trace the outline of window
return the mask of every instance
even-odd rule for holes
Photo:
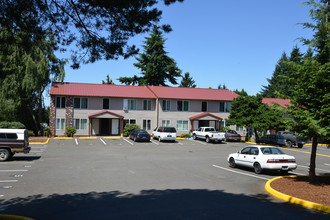
[[[87,119],[74,119],[74,127],[78,130],[87,130]]]
[[[170,120],[162,120],[162,127],[166,127],[170,126]]]
[[[86,98],[74,98],[74,108],[79,109],[87,109],[88,103],[88,99]]]
[[[56,130],[65,130],[65,119],[63,118],[57,118],[56,121]]]
[[[110,105],[109,107],[109,99],[103,99],[103,109],[109,109]]]
[[[207,112],[207,102],[202,102],[202,106],[201,111],[203,112]]]
[[[0,139],[17,139],[18,138],[17,133],[0,133]]]
[[[250,154],[250,149],[252,148],[249,147],[247,147],[241,150],[241,154]]]
[[[136,124],[136,119],[124,119],[124,129],[126,125],[127,124]]]
[[[163,100],[163,111],[170,111],[171,107],[170,102],[170,100]]]
[[[177,120],[177,130],[180,131],[187,131],[188,129],[188,121],[186,120]]]
[[[65,108],[65,97],[56,97],[56,108]]]
[[[177,111],[188,111],[189,109],[189,102],[187,101],[177,101]]]
[[[123,108],[125,110],[136,110],[136,100],[134,100],[124,99]]]
[[[230,112],[231,104],[231,102],[220,102],[219,108],[219,112]]]
[[[151,120],[143,120],[143,129],[146,130],[150,130],[151,128]]]
[[[151,110],[151,100],[144,100],[143,103],[143,110]]]

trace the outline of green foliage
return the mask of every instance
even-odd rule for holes
[[[180,138],[190,138],[191,137],[190,134],[182,134],[181,133]]]
[[[195,88],[196,86],[195,82],[191,76],[190,78],[190,73],[188,72],[187,71],[183,77],[182,75],[182,80],[179,86],[180,87],[184,87]]]
[[[65,131],[65,135],[68,137],[73,137],[73,136],[76,132],[76,128],[74,127],[66,127]]]
[[[141,128],[140,125],[134,124],[126,124],[124,128],[124,131],[123,136],[127,137],[128,135],[129,137],[129,133],[134,130],[136,129],[140,129]]]
[[[49,137],[50,133],[50,128],[51,127],[48,126],[44,127],[44,132],[46,137]]]
[[[109,73],[106,77],[106,81],[102,80],[102,84],[113,84],[111,85],[115,84],[112,80],[111,78],[110,80]]]
[[[24,129],[26,128],[25,125],[19,122],[11,122],[3,121],[1,122],[0,123],[0,128],[18,129]]]
[[[235,91],[234,89],[234,92],[241,96],[248,96],[248,94],[243,88],[240,92],[237,88]]]
[[[223,85],[219,84],[218,87],[218,89],[228,89],[226,85],[224,83]]]
[[[1,14],[0,19],[0,25],[9,30],[14,28],[13,33],[19,30],[37,39],[41,39],[50,33],[53,33],[54,41],[59,43],[62,51],[66,51],[73,42],[77,48],[70,47],[70,51],[73,50],[71,60],[73,61],[72,68],[79,68],[80,63],[91,63],[103,59],[117,59],[121,56],[125,58],[138,53],[136,46],[128,44],[129,39],[135,35],[148,32],[151,27],[161,19],[162,11],[157,8],[159,0],[136,0],[114,1],[102,1],[88,0],[80,1],[76,0],[68,1],[52,1],[48,0],[42,1],[28,0],[22,1],[0,1]],[[21,41],[18,46],[28,48],[34,45]],[[163,0],[165,5],[169,5],[177,1],[181,2],[184,0]],[[163,25],[164,29],[170,31],[169,25]]]
[[[223,127],[222,129],[223,131],[227,130],[231,130],[230,127]]]
[[[168,56],[164,48],[165,40],[160,29],[161,28],[155,25],[150,35],[150,37],[146,37],[145,45],[143,45],[144,49],[144,53],[139,54],[139,57],[136,57],[137,63],[134,63],[134,66],[141,70],[141,74],[144,76],[139,77],[135,75],[132,77],[120,77],[118,80],[122,83],[129,85],[146,85],[167,86],[167,81],[174,85],[177,84],[176,78],[181,76],[181,70],[177,66],[176,62]]]

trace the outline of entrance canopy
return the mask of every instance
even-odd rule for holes
[[[223,118],[217,116],[210,113],[204,112],[206,113],[202,113],[189,118],[191,122],[191,124],[192,130],[196,130],[200,127],[213,127],[217,130],[221,130],[222,128],[222,123]]]
[[[210,113],[205,112],[189,118],[191,120],[218,120],[222,121],[224,119],[222,118],[217,116]]]
[[[124,118],[124,116],[108,111],[104,111],[94,114],[87,116],[90,118]]]

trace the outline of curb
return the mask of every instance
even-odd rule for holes
[[[49,144],[50,140],[50,138],[49,138],[44,142],[30,142],[29,140],[29,144]]]
[[[264,189],[272,195],[280,199],[293,204],[297,204],[307,208],[313,209],[327,213],[330,213],[330,206],[327,206],[312,202],[301,199],[291,196],[285,194],[278,191],[274,189],[270,186],[271,182],[281,178],[286,178],[282,176],[281,177],[277,177],[272,179],[268,181],[267,182]],[[296,175],[292,175],[290,176],[285,176],[288,177],[296,177]]]

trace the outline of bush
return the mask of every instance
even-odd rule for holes
[[[134,124],[126,124],[125,126],[123,135],[126,137],[129,136],[129,133],[134,130],[136,129],[140,129],[140,125]]]
[[[231,130],[230,127],[223,127],[222,129],[223,131],[227,130]]]
[[[190,138],[191,137],[190,134],[182,134],[181,133],[180,138]]]
[[[18,129],[24,129],[26,128],[25,125],[20,122],[12,122],[2,121],[4,122],[0,122],[0,128]]]
[[[44,127],[44,133],[46,137],[49,137],[50,133],[50,128],[51,127],[48,126]]]
[[[74,127],[66,127],[65,131],[65,135],[68,137],[73,137],[73,136],[76,132],[76,128]]]

